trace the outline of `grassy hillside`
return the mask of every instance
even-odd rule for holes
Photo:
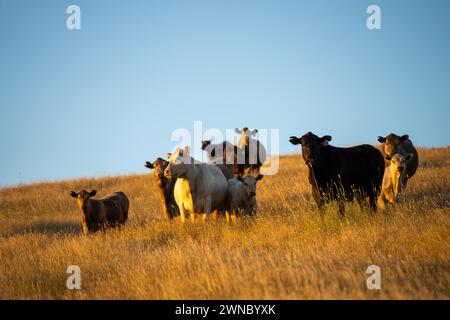
[[[335,206],[330,206],[324,216],[320,215],[311,196],[305,167],[299,155],[282,157],[279,175],[265,177],[258,186],[259,215],[255,221],[241,221],[235,225],[228,225],[222,220],[205,224],[188,222],[183,227],[177,219],[172,224],[163,220],[158,193],[151,174],[47,183],[0,189],[0,299],[102,299],[106,298],[157,299],[302,299],[306,298],[409,299],[450,298],[450,147],[442,149],[420,149],[421,165],[416,175],[411,179],[399,205],[372,218],[355,206],[347,206],[347,219],[339,219]],[[79,210],[75,200],[69,196],[69,190],[97,189],[100,196],[118,190],[128,194],[131,202],[129,223],[125,229],[87,237],[82,235]],[[382,274],[382,290],[367,290],[366,285],[366,268],[373,263],[380,266]],[[73,264],[81,266],[82,289],[73,291],[66,289],[66,267]]]

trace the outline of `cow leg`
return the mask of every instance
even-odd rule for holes
[[[241,174],[241,175],[245,174],[246,169],[244,164],[240,164],[236,167],[238,168],[237,174],[234,175],[238,175]]]
[[[371,212],[373,216],[377,211],[377,199],[376,194],[371,194],[369,197],[370,212]]]
[[[383,191],[382,191],[378,198],[377,204],[378,202],[378,207],[383,210],[386,208],[385,203],[386,199]]]
[[[232,210],[228,211],[227,209],[226,214],[226,220],[228,224],[235,223],[236,221],[236,211]]]
[[[173,217],[172,213],[170,213],[165,204],[161,207],[163,207],[163,214],[166,220],[169,221],[173,219]]]
[[[88,235],[89,233],[88,226],[87,228],[86,224],[83,224],[82,227],[84,235]]]
[[[321,213],[324,213],[324,208],[325,202],[323,198],[321,196],[319,192],[319,191],[314,188],[312,188],[312,195],[319,209],[320,212],[321,210]]]
[[[179,208],[180,214],[180,218],[182,223],[185,223],[186,213],[186,211],[182,203],[181,206]]]
[[[256,176],[260,174],[260,165],[256,164],[257,165],[252,165],[252,173],[255,177]]]
[[[320,200],[316,200],[316,203],[318,207],[319,211],[322,216],[324,216],[326,212],[325,207],[325,205],[329,202],[327,202],[322,199],[318,199]]]
[[[240,175],[239,174],[239,170],[240,172],[239,166],[236,161],[233,163],[233,172],[234,176]]]
[[[398,201],[398,198],[402,188],[401,189],[402,185],[401,187],[402,182],[401,181],[397,183],[396,183],[394,187],[393,188],[393,193],[392,204],[393,204]]]
[[[339,201],[339,215],[341,218],[345,217],[345,203],[343,201]]]
[[[407,183],[408,179],[407,177],[404,177],[402,181],[402,187],[405,188],[406,188]]]
[[[230,214],[230,213],[227,209],[226,214],[226,220],[229,225],[231,223]]]
[[[211,202],[211,197],[207,197],[205,204],[205,213],[203,215],[203,221],[205,221],[209,220],[210,215],[211,211],[211,206],[212,206]]]
[[[321,201],[316,201],[319,211],[321,215],[325,215],[325,206],[323,202]]]

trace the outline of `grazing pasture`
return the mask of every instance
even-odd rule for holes
[[[346,218],[339,218],[335,204],[331,204],[322,216],[312,196],[306,167],[300,154],[281,157],[279,174],[265,177],[258,184],[258,216],[254,219],[245,219],[229,226],[224,218],[206,223],[199,220],[182,225],[177,217],[171,222],[164,220],[159,192],[151,172],[145,174],[36,184],[0,189],[0,299],[293,299],[450,299],[450,147],[438,149],[419,149],[420,167],[402,194],[398,205],[378,212],[374,218],[359,209],[358,205],[347,204]],[[70,194],[70,190],[97,189],[101,195],[122,189],[130,199],[129,218],[124,228],[86,236],[82,233],[80,210]],[[373,264],[381,267],[381,290],[368,290],[366,286],[366,268]],[[82,281],[81,290],[67,290],[68,265],[80,265]]]

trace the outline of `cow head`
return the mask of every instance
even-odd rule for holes
[[[169,163],[169,162],[161,158],[158,158],[152,163],[148,161],[145,163],[145,167],[146,167],[151,170],[153,170],[153,173],[156,181],[158,185],[161,185],[165,177],[164,176],[164,171],[167,167]]]
[[[248,199],[256,196],[256,186],[257,182],[263,178],[264,176],[260,174],[256,177],[250,174],[248,174],[245,176],[237,175],[237,179],[243,183],[245,197]]]
[[[321,150],[329,144],[327,143],[333,139],[330,135],[326,135],[322,137],[317,136],[311,132],[308,132],[300,138],[294,137],[296,136],[291,136],[289,141],[295,145],[301,144],[302,148],[302,155],[306,164],[310,165],[314,165],[317,161],[319,157]]]
[[[216,146],[218,145],[213,145],[211,144],[211,140],[206,140],[202,141],[202,150],[206,151],[210,159],[215,158],[216,154]]]
[[[202,144],[202,145],[201,149],[204,150],[210,145],[211,145],[211,140],[205,140],[201,142]]]
[[[400,147],[402,142],[409,141],[409,137],[407,134],[402,136],[399,136],[395,134],[392,133],[385,137],[378,136],[378,141],[383,144],[383,148],[386,156],[392,157],[396,153],[400,152]]]
[[[395,153],[391,158],[390,156],[386,156],[387,160],[391,161],[390,168],[390,169],[394,175],[399,176],[405,171],[406,163],[408,161],[413,157],[413,153],[409,153],[405,156],[399,153]]]
[[[175,151],[174,153],[169,153],[167,154],[169,161],[169,163],[164,171],[164,176],[169,179],[173,177],[175,173],[175,167],[176,167],[183,164],[191,164],[190,148],[191,147],[187,146],[183,149],[182,149],[178,147]]]
[[[257,129],[251,130],[251,131],[246,127],[245,126],[242,130],[238,128],[235,129],[235,132],[240,135],[240,141],[243,145],[247,146],[250,144],[250,140],[251,136],[255,136],[258,131]]]
[[[80,209],[86,214],[90,212],[90,207],[91,203],[90,198],[96,195],[97,191],[95,190],[94,190],[90,192],[83,190],[79,192],[71,191],[70,195],[78,200],[77,201],[77,202]]]
[[[187,164],[191,162],[190,149],[189,145],[184,147],[186,148],[182,149],[178,147],[177,148],[174,153],[167,153],[167,154],[169,161],[169,165]]]

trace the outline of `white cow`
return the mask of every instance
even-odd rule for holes
[[[389,166],[385,168],[383,179],[382,188],[380,195],[378,199],[378,206],[384,210],[386,202],[393,204],[398,201],[398,196],[401,192],[404,186],[403,185],[404,177],[406,174],[405,166],[406,168],[406,162],[410,160],[413,156],[413,154],[409,153],[405,156],[399,153],[397,153],[390,157],[386,156],[390,162]]]
[[[238,149],[240,149],[243,159],[238,158],[238,163],[240,164],[244,163],[246,173],[252,173],[259,174],[260,168],[266,160],[267,156],[266,150],[263,144],[258,141],[257,139],[253,139],[252,136],[255,136],[258,131],[257,129],[250,131],[246,126],[242,130],[238,128],[235,129],[235,132],[240,135],[240,138],[237,145]]]
[[[169,160],[169,164],[163,174],[168,178],[177,178],[174,189],[174,197],[180,211],[181,220],[184,224],[186,213],[191,213],[191,219],[194,219],[195,214],[201,214],[204,220],[208,220],[211,212],[217,211],[221,212],[225,211],[228,184],[224,175],[220,169],[216,166],[197,162],[190,156],[190,149],[187,145],[184,149],[177,148],[173,154],[168,154]]]

